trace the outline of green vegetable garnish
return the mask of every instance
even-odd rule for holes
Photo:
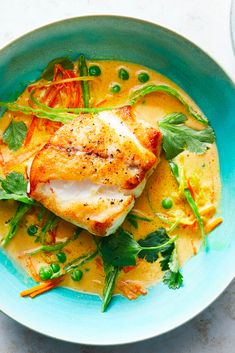
[[[62,249],[72,241],[77,239],[82,230],[81,228],[77,227],[76,231],[75,232],[72,237],[71,237],[65,241],[62,242],[62,241],[55,243],[55,244],[43,245],[35,249],[26,251],[24,253],[25,255],[29,255],[31,256],[39,253],[44,252],[58,251]],[[59,258],[63,259],[64,255],[66,255],[62,252],[56,255],[59,261]],[[60,262],[62,263],[61,259]],[[65,259],[64,263],[66,261]]]
[[[137,215],[138,214],[129,213],[126,218],[129,223],[136,229],[138,229],[138,222],[137,222],[138,220],[142,221],[151,222],[152,220],[152,219],[145,217]]]
[[[168,209],[172,208],[173,204],[173,202],[171,198],[167,197],[168,198],[164,198],[162,201],[162,207],[166,209]]]
[[[65,253],[63,252],[58,252],[60,253],[56,254],[57,258],[60,263],[65,263],[67,259],[67,257]]]
[[[72,280],[78,282],[76,281],[80,281],[81,280],[83,276],[83,272],[79,269],[75,269],[72,273],[71,276]]]
[[[163,278],[163,283],[167,285],[171,289],[177,289],[181,287],[183,283],[183,277],[180,271],[174,272],[170,271],[166,271]]]
[[[47,67],[45,69],[42,73],[40,78],[43,79],[50,81],[53,79],[54,73],[54,67],[56,64],[60,64],[64,69],[71,70],[74,68],[74,64],[73,63],[70,59],[66,58],[56,58],[48,63]]]
[[[16,234],[18,230],[20,221],[26,213],[31,207],[31,205],[29,205],[21,203],[18,207],[15,214],[11,220],[9,224],[9,230],[6,236],[2,241],[2,243],[1,243],[3,247],[6,247],[9,242]]]
[[[213,129],[209,126],[202,130],[196,130],[189,127],[184,124],[187,118],[184,114],[180,113],[173,113],[166,116],[166,117],[159,121],[160,130],[163,135],[163,148],[166,154],[166,159],[171,160],[186,149],[191,152],[199,154],[205,153],[208,148],[207,143],[212,144],[215,140]]]
[[[138,74],[138,80],[142,83],[147,83],[145,82],[149,81],[149,77],[148,73],[144,72],[142,72]]]
[[[2,189],[0,189],[0,200],[14,200],[22,202],[27,204],[31,204],[31,205],[35,202],[30,198],[28,197],[27,192],[27,181],[21,173],[13,172],[12,172],[7,175],[5,179],[1,178],[0,179],[0,184],[2,187]]]
[[[92,253],[84,255],[81,256],[73,260],[67,264],[66,265],[64,268],[64,272],[67,273],[71,272],[72,271],[81,266],[82,266],[87,263],[94,259],[98,254],[98,252],[97,250]]]
[[[53,271],[51,267],[49,266],[42,266],[41,268],[40,266],[39,272],[39,276],[42,281],[44,281],[48,280],[52,277],[53,273]]]
[[[110,265],[104,263],[105,278],[105,282],[103,290],[103,294],[102,311],[105,312],[112,298],[112,296],[115,285],[119,271],[119,268],[114,266]]]
[[[84,104],[84,107],[87,108],[89,107],[90,95],[89,88],[89,84],[87,81],[83,81],[81,82],[82,88]],[[88,70],[85,57],[84,55],[81,55],[79,59],[79,66],[80,76],[88,76]]]
[[[99,76],[101,75],[101,71],[100,67],[96,65],[93,65],[89,67],[89,75],[92,76]]]
[[[168,94],[174,97],[183,104],[183,105],[187,111],[194,119],[203,124],[207,126],[208,122],[207,118],[198,113],[185,99],[182,95],[178,93],[178,91],[171,87],[164,85],[159,85],[149,84],[133,92],[130,103],[132,105],[134,104],[143,97],[151,93],[156,92],[163,92]]]
[[[183,192],[185,197],[195,216],[197,220],[201,233],[203,241],[203,243],[205,247],[206,250],[207,248],[207,244],[205,232],[202,219],[201,218],[198,208],[194,200],[190,190],[188,188],[184,188]],[[176,179],[179,185],[180,185],[179,169],[177,164],[173,162],[170,162],[170,165],[172,173]]]
[[[53,272],[56,273],[60,271],[60,265],[57,263],[53,263],[49,266],[51,266]]]
[[[26,136],[27,132],[27,128],[26,124],[22,121],[19,122],[17,121],[12,120],[4,132],[2,138],[4,143],[6,143],[11,150],[16,151],[21,147]]]
[[[76,114],[83,113],[92,113],[96,114],[102,111],[107,111],[122,107],[124,106],[109,107],[105,107],[89,108],[85,107],[77,108],[51,108],[44,104],[39,102],[36,98],[33,97],[33,92],[32,90],[30,97],[35,104],[44,109],[38,109],[32,108],[28,106],[23,106],[18,104],[14,102],[0,102],[0,106],[4,107],[12,111],[19,111],[25,114],[34,115],[40,118],[56,121],[66,124],[76,118]],[[162,85],[155,85],[147,85],[140,89],[134,91],[130,98],[129,105],[133,105],[139,100],[146,95],[150,93],[160,91],[169,94],[173,96],[177,99],[183,104],[190,115],[203,124],[207,125],[208,123],[207,119],[200,114],[196,112],[178,92],[174,89],[168,86]],[[73,113],[75,114],[68,114]]]
[[[100,241],[99,248],[105,263],[106,263],[115,267],[131,266],[136,265],[136,260],[138,256],[145,259],[150,262],[156,261],[158,257],[158,253],[168,249],[171,244],[177,239],[175,238],[169,238],[164,230],[160,227],[157,231],[150,234],[144,239],[139,240],[139,242],[136,241],[131,234],[121,228],[120,227],[116,233],[104,238]]]
[[[38,226],[34,224],[33,224],[29,226],[27,230],[28,235],[31,236],[35,236],[38,231]]]
[[[47,233],[55,228],[57,224],[60,220],[61,219],[54,214],[50,212],[49,211],[47,218],[47,219],[43,226],[39,236],[39,239],[42,244],[45,244],[46,240],[46,235]]]
[[[120,68],[118,72],[118,75],[121,80],[128,80],[129,78],[129,74],[127,70],[123,68]]]
[[[111,92],[114,93],[119,93],[121,89],[120,85],[116,84],[115,84],[111,86]]]

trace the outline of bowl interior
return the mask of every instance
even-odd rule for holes
[[[224,223],[209,236],[210,249],[208,253],[201,252],[184,266],[183,271],[185,282],[183,288],[173,292],[161,284],[151,289],[148,295],[131,302],[117,295],[106,313],[101,314],[101,300],[96,296],[79,293],[63,288],[56,289],[49,293],[34,300],[24,300],[19,297],[19,292],[34,283],[1,251],[0,255],[0,279],[2,284],[0,288],[0,309],[13,318],[27,326],[42,333],[64,340],[89,344],[114,344],[132,342],[158,335],[176,327],[196,315],[216,298],[234,277],[235,271],[235,219],[233,215],[235,204],[235,146],[234,142],[235,130],[235,88],[231,81],[217,64],[201,50],[183,38],[161,27],[134,19],[107,16],[99,16],[72,19],[47,26],[26,35],[3,49],[0,56],[0,100],[14,99],[14,95],[22,90],[28,82],[37,78],[49,61],[57,57],[66,56],[75,59],[83,52],[88,58],[111,59],[120,59],[141,64],[161,72],[179,85],[193,98],[209,119],[216,133],[220,158],[223,192],[219,211],[224,219]]]

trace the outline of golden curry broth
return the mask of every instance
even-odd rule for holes
[[[201,242],[201,235],[191,209],[185,201],[171,172],[168,163],[162,155],[160,164],[150,178],[143,193],[136,202],[134,210],[140,214],[152,219],[152,222],[138,221],[138,230],[125,221],[124,227],[133,233],[136,239],[143,237],[160,226],[169,229],[171,225],[160,219],[164,217],[173,222],[181,216],[183,223],[171,235],[178,235],[177,248],[181,264],[195,254]],[[130,91],[141,86],[136,76],[142,71],[148,71],[150,78],[149,82],[157,84],[166,84],[174,87],[184,95],[195,108],[196,106],[184,92],[167,78],[155,72],[135,64],[113,61],[99,61],[91,64],[96,64],[100,66],[102,74],[90,83],[92,106],[115,106],[127,103]],[[204,155],[196,155],[185,151],[177,157],[177,163],[184,168],[185,178],[189,178],[195,194],[195,198],[198,208],[202,210],[205,227],[208,220],[214,216],[218,201],[220,190],[219,167],[216,145],[214,144]],[[158,262],[150,264],[143,260],[138,260],[136,268],[126,268],[120,272],[116,285],[115,292],[123,294],[132,299],[145,292],[145,288],[157,282],[163,276]],[[11,257],[17,260],[28,272],[33,267],[37,273],[40,266],[57,260],[55,253],[38,254],[31,257],[23,255],[25,250],[36,248],[34,238],[27,235],[27,227],[36,222],[35,210],[31,210],[24,219],[15,238],[9,243],[7,250]],[[53,127],[49,129],[44,126],[46,120],[41,119],[34,132],[33,138],[29,146],[20,148],[17,152],[12,152],[2,142],[1,149],[3,164],[3,172],[17,171],[27,173],[27,168],[37,150],[46,143],[50,136],[55,131]],[[134,107],[137,117],[145,120],[156,126],[157,120],[172,112],[180,112],[187,113],[182,105],[174,98],[162,93],[154,93],[144,98]],[[84,274],[80,282],[73,282],[69,274],[62,284],[79,290],[102,294],[104,282],[104,274],[101,259],[98,257],[82,267]],[[95,249],[95,244],[88,232],[83,231],[77,240],[71,242],[63,250],[67,256],[67,262],[81,255],[88,253]],[[0,233],[3,238],[7,234],[8,227],[6,221],[10,219],[16,207],[13,201],[1,202],[0,227]],[[0,123],[0,130],[4,131],[12,117],[17,120],[25,122],[28,127],[32,118],[23,114],[6,112]],[[62,220],[58,225],[56,241],[64,240],[71,235],[76,227]],[[128,69],[130,76],[129,80],[124,81],[118,78],[118,70],[121,66]],[[172,197],[174,204],[170,210],[165,210],[161,205],[161,201],[166,197]],[[110,88],[112,83],[118,83],[121,87],[121,91],[115,94],[111,93]],[[27,89],[18,100],[21,104],[27,104],[29,93]],[[187,124],[197,128],[201,126],[190,118]]]

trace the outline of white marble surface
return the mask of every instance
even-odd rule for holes
[[[216,59],[235,80],[235,62],[231,45],[229,15],[230,9],[230,0],[105,0],[0,0],[0,48],[19,36],[42,25],[66,18],[94,14],[112,14],[136,17],[160,24],[176,31],[194,42]],[[165,353],[235,353],[235,283],[234,281],[221,297],[205,311],[193,320],[181,327],[163,336],[140,343],[125,346],[98,348],[62,343],[35,333],[19,325],[4,315],[0,313],[0,353],[7,353],[83,353],[116,353],[121,351],[125,353],[150,353],[154,352]]]

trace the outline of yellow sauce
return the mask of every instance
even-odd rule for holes
[[[160,163],[155,171],[149,179],[143,193],[136,202],[134,209],[137,214],[150,218],[152,222],[138,221],[138,230],[125,221],[123,227],[133,233],[136,239],[142,238],[159,227],[171,228],[169,224],[162,220],[164,217],[173,222],[181,217],[186,224],[181,224],[170,234],[179,236],[177,242],[177,249],[181,265],[196,253],[201,243],[201,235],[196,221],[191,209],[186,202],[170,170],[169,165],[162,154]],[[92,97],[91,106],[114,106],[126,104],[130,91],[143,85],[138,81],[137,76],[142,70],[148,72],[150,79],[148,83],[163,84],[169,85],[175,88],[197,109],[196,105],[192,101],[183,91],[167,78],[158,73],[135,64],[113,61],[99,61],[88,65],[95,64],[100,66],[102,74],[89,84]],[[216,146],[214,143],[204,155],[197,155],[186,151],[177,157],[177,163],[184,168],[185,178],[189,178],[195,194],[195,201],[203,216],[204,226],[215,214],[220,192],[219,164]],[[130,299],[135,299],[140,293],[144,294],[146,288],[158,282],[162,277],[159,261],[151,264],[139,259],[136,267],[121,270],[117,280],[115,292],[124,294]],[[38,247],[34,242],[35,238],[27,235],[27,226],[38,222],[33,208],[24,218],[17,234],[7,247],[7,253],[29,272],[29,261],[37,273],[41,265],[57,261],[55,252],[35,255],[30,258],[24,255],[24,251]],[[27,168],[36,151],[45,144],[54,130],[45,129],[43,119],[34,132],[33,138],[29,146],[20,148],[17,152],[12,152],[2,142],[1,147],[2,159],[6,163],[2,165],[2,172],[18,171],[27,174]],[[142,99],[134,108],[136,116],[149,122],[154,126],[157,126],[157,120],[172,112],[181,112],[187,114],[181,103],[171,96],[161,93],[154,93]],[[74,282],[68,274],[62,284],[80,291],[102,294],[104,283],[104,273],[101,259],[98,257],[82,267],[83,276],[80,282]],[[96,247],[92,238],[86,231],[82,231],[78,239],[69,243],[63,250],[66,254],[68,262],[79,256],[93,251]],[[7,234],[8,226],[6,222],[11,218],[16,208],[16,203],[12,201],[0,202],[0,235],[2,239]],[[6,112],[0,123],[0,130],[4,131],[12,117],[19,121],[24,121],[28,127],[32,118],[23,114]],[[62,220],[58,225],[56,241],[65,240],[74,232],[76,227]],[[118,78],[118,70],[122,66],[128,70],[130,77],[126,82]],[[170,197],[173,201],[173,207],[166,211],[160,204],[165,197]],[[118,83],[121,87],[120,93],[112,94],[110,88],[112,83]],[[29,93],[27,89],[19,99],[20,103],[27,104]],[[198,128],[201,125],[189,118],[188,125]]]

